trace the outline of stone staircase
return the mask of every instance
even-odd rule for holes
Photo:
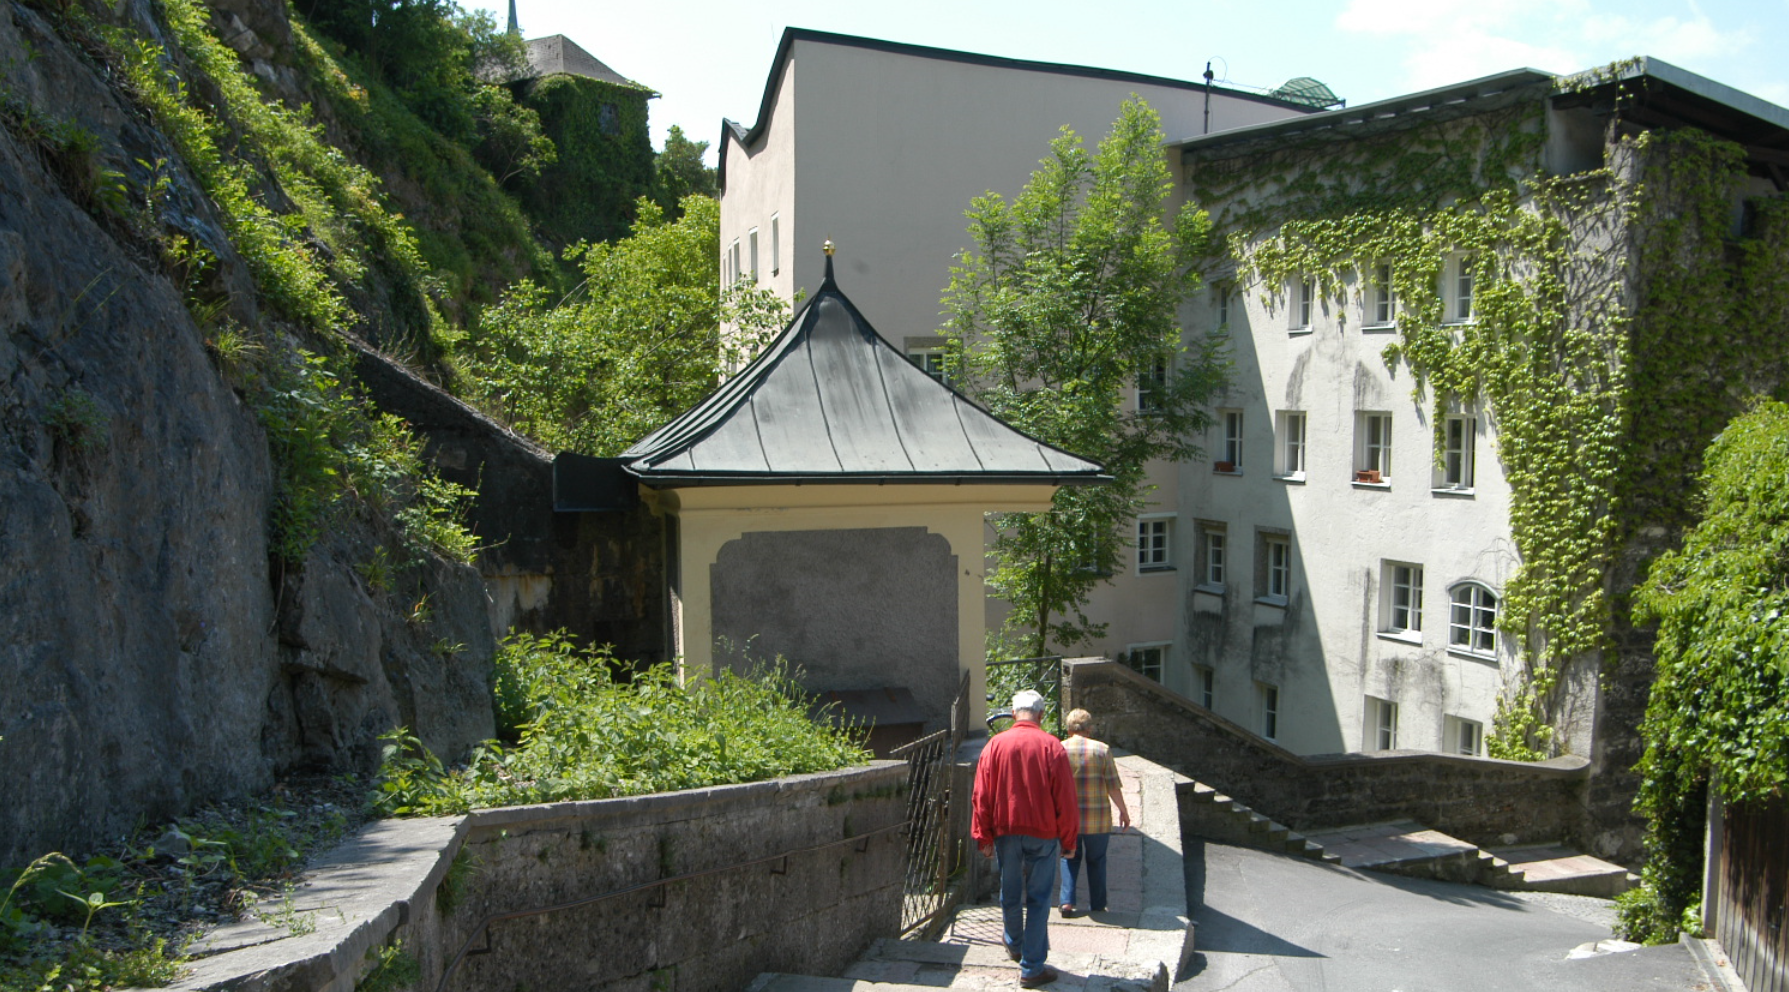
[[[881,939],[841,977],[820,977],[782,974],[760,974],[747,988],[747,992],[933,992],[940,988],[971,990],[1010,989],[1017,987],[1015,967],[1001,947],[985,944],[937,943]],[[1157,968],[1094,952],[1051,950],[1050,963],[1062,976],[1046,988],[1055,992],[1167,992],[1168,976]]]
[[[1202,783],[1186,782],[1180,786],[1187,833],[1218,842],[1297,855],[1345,867],[1476,884],[1500,889],[1577,894],[1611,898],[1638,884],[1638,878],[1624,868],[1555,844],[1485,849],[1407,820],[1299,833]]]

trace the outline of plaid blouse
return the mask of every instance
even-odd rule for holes
[[[1080,834],[1111,833],[1113,829],[1112,805],[1108,791],[1119,787],[1121,780],[1107,744],[1079,735],[1072,735],[1063,741],[1073,773],[1080,814]]]

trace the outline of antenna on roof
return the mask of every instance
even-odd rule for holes
[[[1211,88],[1214,77],[1210,59],[1208,61],[1203,76],[1205,83],[1203,133],[1209,134],[1210,114]]]

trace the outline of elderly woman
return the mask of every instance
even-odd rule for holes
[[[1094,913],[1107,909],[1107,855],[1109,836],[1112,831],[1111,805],[1117,805],[1119,830],[1129,828],[1131,820],[1122,792],[1120,779],[1108,745],[1088,736],[1094,727],[1091,715],[1085,709],[1074,709],[1065,716],[1063,726],[1070,735],[1063,741],[1073,773],[1079,809],[1080,839],[1073,856],[1061,860],[1060,911],[1064,918],[1078,915],[1077,873],[1084,860],[1087,868],[1088,908]]]

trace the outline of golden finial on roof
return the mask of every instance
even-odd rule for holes
[[[823,252],[829,257],[834,255],[835,251],[835,243],[829,238],[823,242]]]

